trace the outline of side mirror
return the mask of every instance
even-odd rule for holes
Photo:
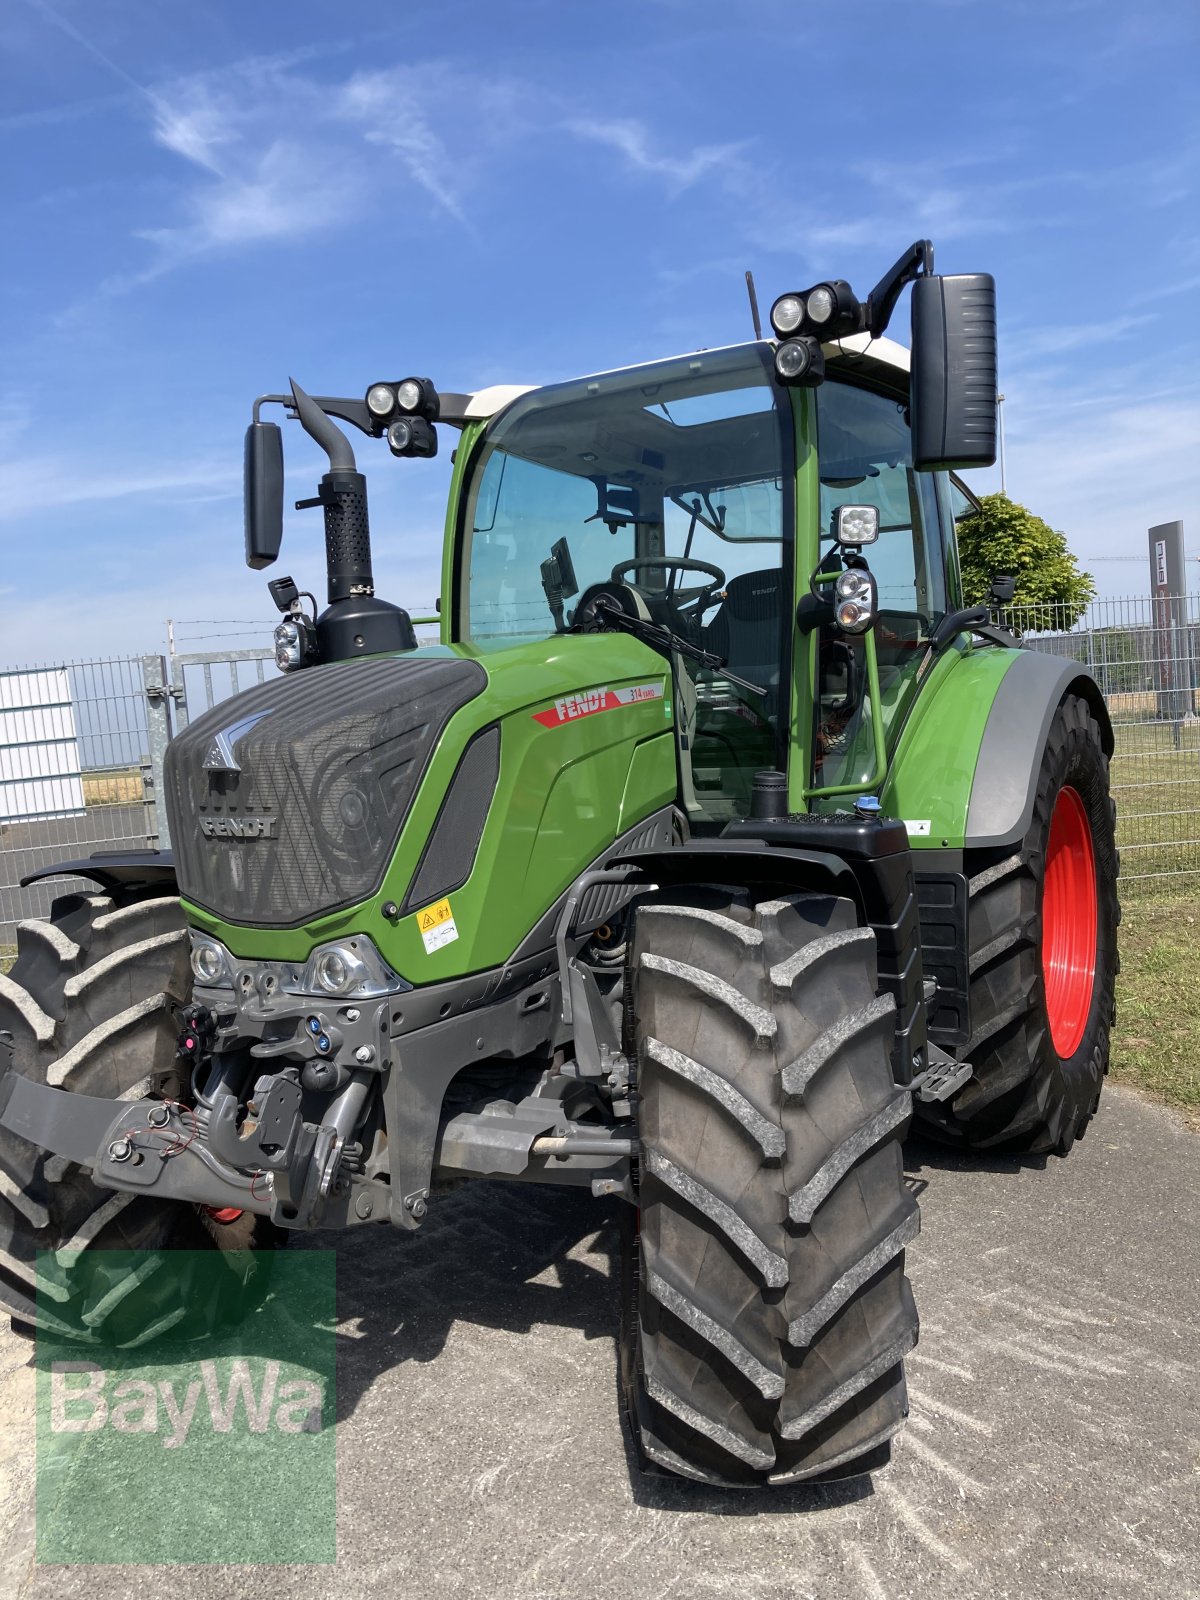
[[[913,281],[910,402],[913,461],[918,471],[992,466],[996,460],[997,350],[994,279],[988,273],[950,276],[922,275]]]
[[[279,426],[273,423],[251,422],[245,435],[244,480],[245,557],[248,566],[256,570],[267,567],[278,558],[283,530],[283,498],[284,484],[282,434]]]

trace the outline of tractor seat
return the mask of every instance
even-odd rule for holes
[[[783,574],[779,568],[771,568],[739,575],[729,580],[722,603],[704,630],[705,647],[724,657],[734,672],[767,689],[769,702],[774,703],[780,678],[781,620],[783,609]]]

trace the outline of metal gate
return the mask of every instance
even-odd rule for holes
[[[249,649],[236,651],[179,653],[171,656],[169,673],[165,656],[142,657],[143,678],[148,718],[148,755],[151,787],[156,800],[163,794],[163,764],[168,740],[189,725],[189,721],[240,690],[265,681],[268,662],[274,675],[274,651],[266,649]],[[159,849],[171,848],[169,824],[164,804],[157,803],[157,842]]]

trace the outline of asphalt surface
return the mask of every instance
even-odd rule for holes
[[[923,1189],[924,1230],[908,1257],[922,1317],[922,1339],[908,1366],[913,1414],[885,1473],[823,1490],[721,1493],[695,1485],[631,1478],[616,1398],[613,1212],[569,1193],[478,1184],[435,1201],[423,1232],[409,1239],[381,1230],[307,1241],[339,1251],[338,1560],[336,1566],[38,1567],[33,1560],[32,1377],[27,1345],[6,1334],[0,1348],[8,1518],[0,1553],[0,1593],[26,1600],[145,1596],[488,1597],[661,1600],[668,1596],[774,1600],[1200,1596],[1200,1140],[1164,1111],[1110,1087],[1097,1120],[1067,1162],[966,1162],[920,1144],[908,1148],[909,1178]]]
[[[31,915],[46,915],[53,893],[63,892],[62,880],[52,890],[34,885],[25,891],[17,887],[19,879],[31,872],[63,860],[83,858],[98,849],[146,848],[145,809],[141,805],[89,806],[81,815],[27,822],[0,823],[0,935],[4,924],[13,924]]]

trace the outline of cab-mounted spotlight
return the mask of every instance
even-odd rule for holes
[[[775,354],[775,366],[778,379],[783,385],[813,387],[823,382],[825,374],[825,363],[824,354],[818,339],[806,336],[795,338],[788,338],[777,346]]]
[[[772,306],[770,318],[773,329],[779,338],[788,338],[798,335],[813,336],[827,342],[861,330],[865,326],[863,308],[848,283],[843,280],[831,280],[819,284],[804,293],[790,292],[779,297]]]
[[[399,415],[387,427],[387,440],[392,453],[398,457],[431,458],[437,454],[437,434],[431,422],[421,417],[409,415]]]
[[[373,430],[378,435],[384,433],[393,417],[416,417],[430,423],[437,420],[440,408],[439,394],[430,378],[409,377],[402,380],[376,382],[367,389],[365,400]]]
[[[875,578],[863,564],[849,567],[838,576],[834,586],[834,614],[837,625],[841,631],[852,635],[864,633],[873,625],[878,604],[878,592]]]
[[[862,306],[848,283],[843,280],[830,280],[815,286],[804,296],[806,308],[806,330],[818,335],[824,340],[834,340],[862,330],[863,322]]]

